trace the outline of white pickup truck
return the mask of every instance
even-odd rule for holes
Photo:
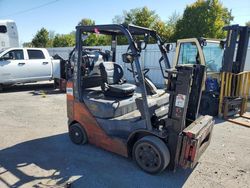
[[[0,90],[6,85],[11,85],[19,83],[35,82],[40,81],[51,80],[56,78],[60,79],[60,60],[53,59],[49,54],[47,50],[43,48],[10,48],[0,52]]]

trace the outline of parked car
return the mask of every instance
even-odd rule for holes
[[[60,65],[61,61],[57,59],[53,59],[49,54],[47,50],[43,48],[9,48],[0,52],[0,88],[6,85],[11,85],[19,83],[33,82],[51,80],[56,79],[60,79],[61,75]]]

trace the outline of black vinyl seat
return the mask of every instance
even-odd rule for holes
[[[133,95],[136,88],[136,86],[132,84],[126,83],[125,84],[125,80],[122,79],[124,74],[121,66],[113,62],[104,62],[100,64],[100,69],[102,80],[103,82],[101,86],[102,90],[103,91],[105,96],[116,97],[121,98],[128,97]]]

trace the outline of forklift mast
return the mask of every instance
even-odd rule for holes
[[[221,84],[219,100],[219,116],[226,119],[237,114],[242,115],[246,112],[247,106],[247,101],[249,96],[250,82],[249,80],[250,72],[244,71],[245,64],[248,47],[250,32],[250,27],[246,26],[233,25],[231,26],[227,26],[222,29],[227,30],[227,39],[223,58],[221,74]]]
[[[174,170],[178,164],[185,168],[194,166],[196,163],[202,150],[199,148],[205,148],[209,145],[210,137],[209,133],[212,131],[212,126],[206,126],[209,124],[213,124],[211,117],[206,116],[202,116],[198,117],[198,114],[202,90],[202,87],[205,74],[205,65],[194,65],[193,67],[183,66],[176,66],[176,70],[167,70],[168,76],[168,85],[166,91],[170,94],[169,103],[169,107],[168,118],[165,120],[167,125],[169,135],[168,136],[168,144],[171,156],[172,159],[170,163],[169,168]],[[187,147],[196,148],[198,151],[192,151]],[[183,139],[185,139],[185,143],[183,145]],[[183,153],[186,153],[185,157]],[[197,121],[195,120],[200,119]]]
[[[250,27],[246,26],[232,25],[230,26],[226,26],[222,29],[226,31],[227,31],[227,36],[225,48],[222,65],[222,72],[229,72],[237,74],[241,72],[243,72],[245,64],[246,57],[248,46],[250,34]]]

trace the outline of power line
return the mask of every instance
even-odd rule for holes
[[[22,14],[30,11],[44,7],[57,2],[58,1],[60,0],[55,0],[50,2],[34,7],[21,11],[11,14],[3,16],[1,17],[9,17],[10,16]]]

